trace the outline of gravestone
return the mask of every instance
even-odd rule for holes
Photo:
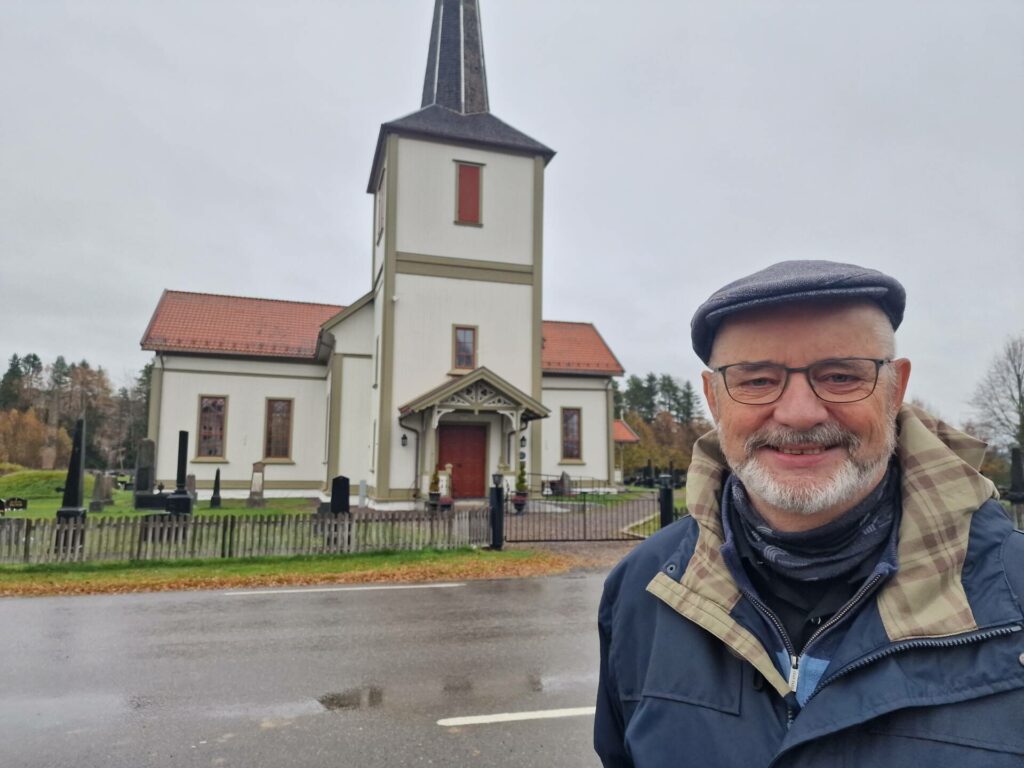
[[[559,479],[561,495],[568,496],[572,494],[572,480],[567,472],[563,471]]]
[[[139,509],[153,509],[162,510],[166,508],[167,497],[162,488],[156,493],[152,492],[156,483],[155,472],[155,444],[153,440],[143,439],[139,443],[136,463],[134,485],[134,508]]]
[[[221,508],[220,479],[220,469],[218,468],[215,473],[213,490],[210,501],[210,509]]]
[[[188,432],[183,430],[179,432],[177,463],[176,486],[174,491],[166,497],[166,511],[173,515],[191,515],[193,499],[186,490],[186,473],[188,442]]]
[[[350,512],[350,481],[348,477],[344,476],[337,476],[332,479],[330,509],[331,514],[338,514],[342,513],[347,514]]]
[[[255,462],[253,466],[250,490],[249,496],[246,501],[246,506],[250,508],[260,508],[264,507],[264,484],[265,464],[262,462]]]
[[[186,476],[186,491],[192,499],[194,504],[197,500],[196,477],[193,473]]]
[[[84,419],[77,419],[75,426],[72,441],[72,450],[63,491],[62,507],[56,512],[57,520],[80,519],[86,517],[86,510],[83,505],[84,481],[84,454],[85,426]]]
[[[94,475],[94,485],[90,503],[88,508],[90,512],[101,512],[104,506],[103,502],[104,492],[104,477],[101,473]]]
[[[114,504],[113,495],[113,491],[115,484],[115,477],[104,473],[103,478],[103,493],[102,502],[104,506],[110,506]]]

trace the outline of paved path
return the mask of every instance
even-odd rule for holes
[[[596,766],[590,743],[591,716],[577,711],[593,705],[598,650],[593,622],[604,573],[590,572],[538,579],[481,582],[417,589],[328,588],[241,593],[207,592],[0,600],[0,766],[247,766],[398,766],[426,764],[461,766]],[[565,717],[439,726],[439,720],[570,709]]]

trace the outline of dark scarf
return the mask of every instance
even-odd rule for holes
[[[899,473],[891,463],[885,476],[866,498],[838,518],[823,526],[802,532],[790,533],[775,531],[755,510],[738,478],[733,474],[727,479],[726,486],[738,523],[736,535],[743,536],[750,546],[772,571],[789,578],[806,582],[830,579],[850,573],[881,548],[889,538],[900,508],[899,497]]]

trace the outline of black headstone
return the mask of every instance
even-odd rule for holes
[[[214,483],[212,495],[210,501],[210,508],[212,509],[221,507],[220,483],[220,469],[218,468],[215,473]]]
[[[186,488],[186,476],[188,441],[188,431],[179,431],[176,486],[175,491],[167,497],[166,506],[166,511],[171,514],[182,514],[187,515],[192,513],[192,498]]]
[[[84,483],[84,458],[85,424],[84,419],[78,419],[75,424],[72,442],[72,449],[64,488],[62,505],[56,514],[58,520],[84,518],[86,514],[86,510],[83,505]]]
[[[1007,497],[1010,502],[1016,504],[1024,503],[1024,463],[1022,463],[1022,456],[1020,447],[1013,447],[1011,450],[1011,478],[1010,491]]]
[[[348,477],[342,476],[333,477],[331,488],[330,512],[334,514],[345,513],[350,513],[350,481]]]

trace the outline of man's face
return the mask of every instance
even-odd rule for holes
[[[736,402],[729,395],[719,373],[704,372],[704,389],[726,459],[741,480],[759,513],[779,529],[799,530],[819,526],[835,518],[864,498],[883,476],[895,439],[895,414],[903,398],[910,369],[909,360],[897,360],[881,367],[877,386],[870,397],[854,403],[830,403],[817,398],[803,373],[791,373],[786,389],[774,404],[753,405]],[[736,363],[770,362],[792,367],[802,367],[821,360],[844,357],[889,358],[891,339],[886,338],[884,314],[872,304],[800,304],[740,314],[726,320],[716,335],[711,362],[713,368]]]

